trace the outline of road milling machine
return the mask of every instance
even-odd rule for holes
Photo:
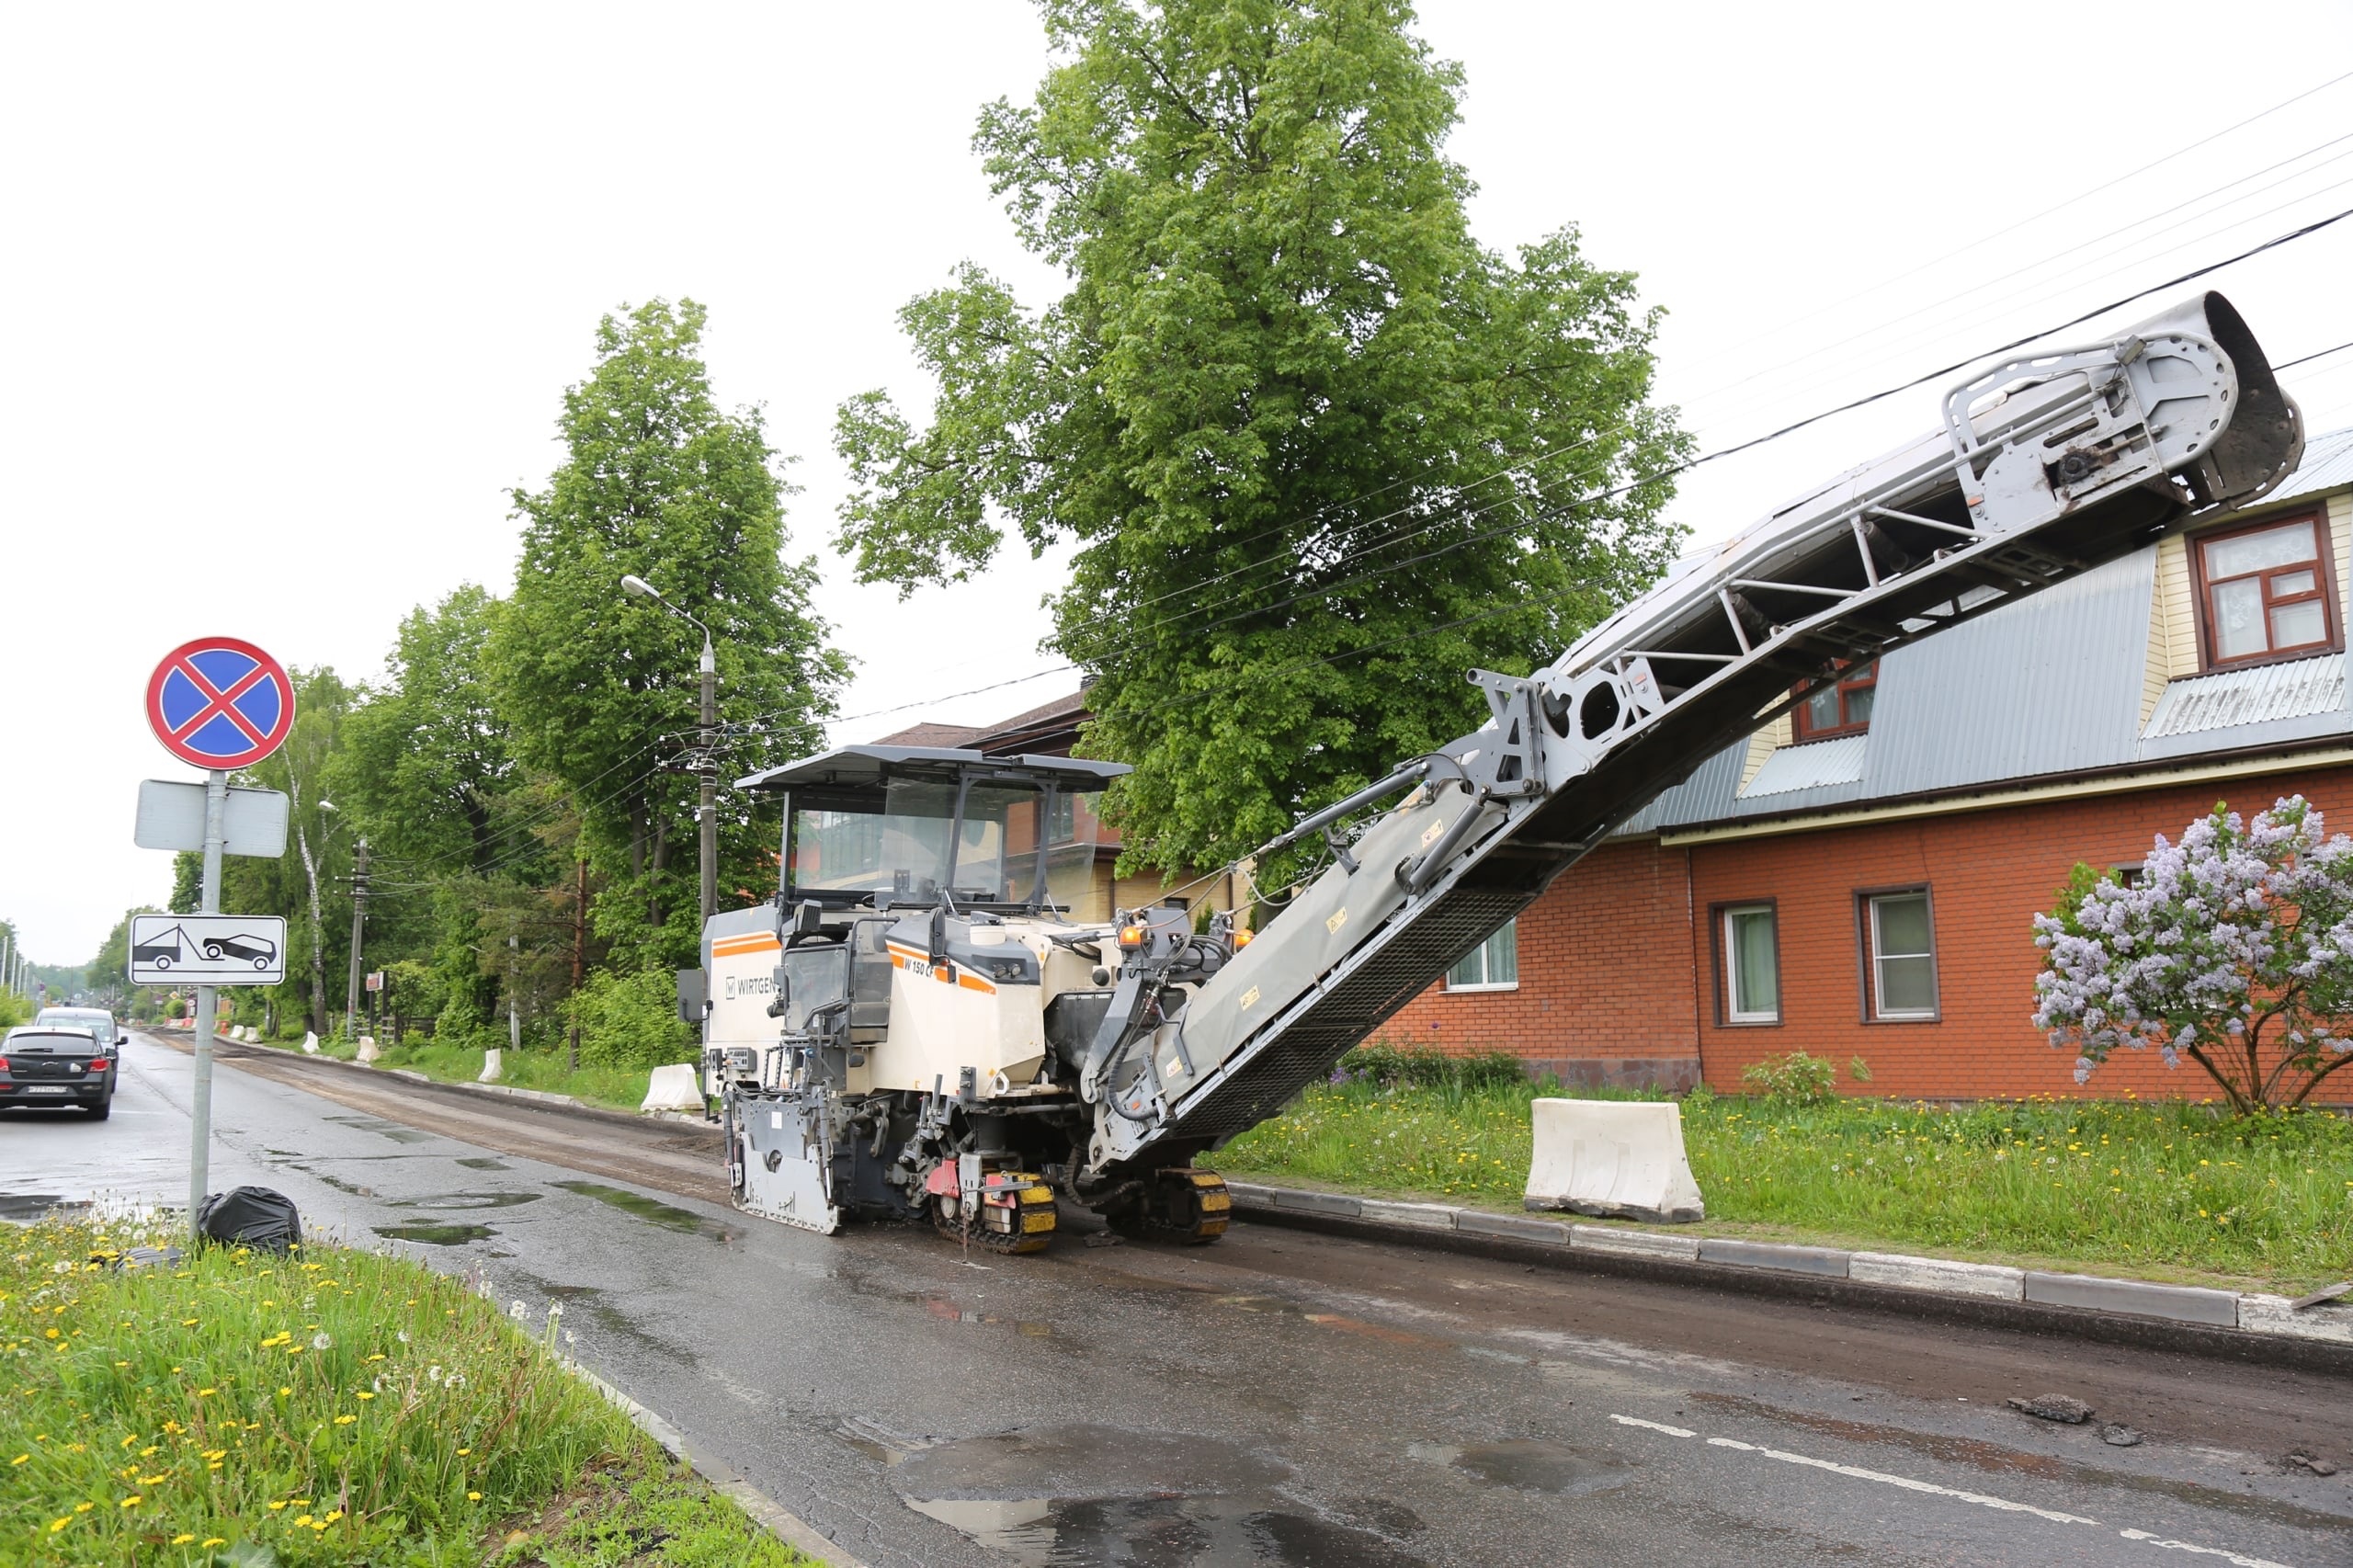
[[[1194,1162],[1274,1113],[1656,795],[1828,679],[2273,490],[2302,457],[2301,418],[2235,309],[2206,292],[2106,342],[2006,361],[1946,391],[1931,434],[1829,482],[1678,566],[1547,666],[1526,677],[1471,670],[1490,712],[1485,725],[1302,821],[1261,854],[1321,838],[1331,859],[1252,940],[1221,915],[1200,926],[1179,906],[1118,910],[1108,921],[1074,921],[1093,860],[1092,806],[1118,764],[889,745],[846,746],[741,781],[783,798],[782,888],[772,903],[714,916],[705,933],[706,1086],[720,1103],[734,1201],[745,1210],[826,1233],[849,1216],[924,1220],[971,1244],[1017,1254],[1045,1247],[1063,1205],[1094,1209],[1122,1232],[1206,1242],[1223,1231],[1231,1203],[1221,1179]]]

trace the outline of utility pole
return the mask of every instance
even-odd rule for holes
[[[369,854],[367,842],[363,837],[356,843],[353,879],[353,913],[350,940],[346,1028],[355,1039],[359,1031],[362,948],[366,905],[369,894]]]
[[[517,937],[510,936],[506,942],[509,951],[509,972],[507,991],[510,1028],[510,1048],[519,1052],[520,1044],[519,1028],[518,992],[517,985],[517,956],[519,943]]]
[[[699,808],[700,899],[700,919],[706,927],[716,912],[717,845],[716,824],[717,757],[717,680],[713,648],[706,628],[700,657],[699,771],[700,782]]]
[[[575,858],[575,893],[573,918],[573,946],[571,977],[571,993],[575,999],[585,981],[585,915],[586,867],[585,858]],[[574,1073],[579,1069],[580,1028],[575,1006],[573,1013],[569,1034],[568,1068]]]

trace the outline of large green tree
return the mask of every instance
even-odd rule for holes
[[[655,606],[622,596],[620,577],[635,574],[710,627],[716,643],[723,719],[737,726],[725,757],[730,770],[813,746],[847,668],[808,606],[814,562],[787,560],[781,469],[756,409],[722,410],[713,399],[699,348],[706,311],[693,301],[653,301],[599,323],[593,371],[566,392],[559,427],[567,455],[544,489],[513,494],[526,528],[516,590],[493,620],[486,661],[517,759],[569,790],[585,849],[610,891],[599,903],[600,922],[620,937],[667,930],[652,958],[683,960],[695,940],[695,782],[676,767],[697,724],[699,634]],[[740,801],[722,795],[722,887],[767,884],[754,868],[770,846]]]
[[[1024,244],[1067,277],[1067,292],[1035,311],[974,266],[904,307],[901,321],[939,388],[929,423],[919,428],[876,391],[842,405],[835,439],[858,486],[843,509],[841,540],[863,579],[914,585],[961,579],[986,565],[1009,522],[1032,550],[1074,540],[1073,578],[1055,604],[1056,644],[1094,676],[1092,750],[1138,765],[1114,798],[1135,858],[1165,867],[1222,862],[1313,806],[1472,726],[1485,710],[1461,673],[1475,665],[1523,673],[1559,650],[1664,567],[1676,536],[1658,517],[1669,489],[1651,475],[1684,450],[1669,412],[1651,406],[1653,313],[1641,312],[1631,275],[1594,267],[1568,227],[1507,258],[1473,240],[1463,210],[1473,184],[1445,153],[1462,78],[1410,33],[1411,8],[1387,0],[1042,0],[1056,62],[1031,105],[988,107],[974,139]]]

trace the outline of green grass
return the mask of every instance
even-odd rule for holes
[[[1855,1097],[1810,1107],[1698,1093],[1683,1102],[1686,1145],[1709,1210],[1703,1230],[2173,1278],[2203,1277],[2302,1289],[2353,1274],[2353,1120],[2312,1110],[2235,1121],[2205,1106],[2034,1099],[1958,1109]],[[1226,1173],[1518,1210],[1530,1160],[1529,1085],[1399,1085],[1361,1081],[1312,1087],[1290,1109],[1239,1138],[1215,1160]]]
[[[91,1257],[165,1238],[134,1223],[49,1220],[0,1236],[0,1562],[50,1563],[452,1564],[509,1560],[533,1544],[549,1563],[633,1562],[786,1564],[805,1562],[669,1459],[559,1358],[554,1322],[535,1338],[466,1285],[395,1256],[315,1244],[289,1257],[210,1246],[178,1267],[115,1269]],[[657,1555],[615,1554],[598,1536],[626,1537],[667,1541]]]
[[[644,1099],[650,1068],[586,1066],[568,1071],[563,1046],[529,1046],[503,1054],[501,1085],[571,1096],[593,1105],[635,1112]],[[478,1045],[440,1044],[420,1036],[398,1048],[383,1047],[375,1065],[381,1069],[402,1068],[444,1082],[476,1082],[483,1063],[483,1050]],[[356,1057],[356,1044],[346,1040],[322,1039],[321,1053],[349,1061]],[[262,1043],[300,1051],[300,1036],[291,1040],[267,1040]]]

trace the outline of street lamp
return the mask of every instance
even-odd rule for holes
[[[704,622],[669,601],[644,578],[625,574],[620,583],[627,593],[653,599],[665,609],[693,625],[703,634],[699,668],[700,697],[698,771],[700,781],[699,809],[699,903],[702,922],[707,925],[716,909],[716,710],[717,682],[712,638]]]

